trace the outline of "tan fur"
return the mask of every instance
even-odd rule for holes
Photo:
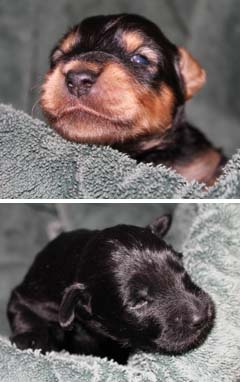
[[[206,81],[206,73],[202,67],[200,65],[187,50],[181,47],[180,49],[179,47],[180,59],[180,70],[184,80],[185,86],[185,96],[186,100],[187,100],[193,97],[204,85]]]
[[[124,31],[122,34],[122,39],[124,47],[125,48],[127,52],[133,52],[139,48],[144,43],[144,39],[143,38],[138,32],[132,31]]]
[[[172,115],[175,97],[172,89],[165,84],[163,84],[161,88],[157,93],[149,91],[144,92],[140,99],[141,104],[143,108],[143,112],[140,118],[144,118],[144,111],[145,111],[148,127],[146,130],[146,132],[156,133],[154,132],[163,132],[171,125],[172,119]]]
[[[120,64],[112,61],[105,64],[99,77],[95,85],[88,95],[83,96],[79,99],[71,95],[68,91],[65,82],[65,74],[70,70],[78,70],[82,68],[89,67],[93,70],[99,70],[97,65],[77,60],[79,61],[72,61],[66,64],[61,63],[52,71],[47,75],[42,90],[41,104],[43,109],[50,119],[56,129],[66,138],[80,142],[89,142],[107,144],[122,141],[143,134],[151,132],[163,132],[171,125],[171,121],[174,102],[174,96],[173,92],[167,85],[163,85],[158,93],[153,92],[139,84],[129,72]]]
[[[59,48],[65,53],[69,52],[74,46],[78,42],[79,38],[79,35],[78,30],[75,30],[71,32],[61,41],[60,46]]]
[[[59,64],[53,71],[46,75],[44,83],[42,87],[41,106],[45,112],[50,113],[54,116],[56,116],[58,112],[64,105],[64,93],[67,93],[67,90],[64,91],[64,78],[61,69],[63,64]],[[61,94],[61,97],[58,95]]]
[[[217,176],[217,170],[219,166],[221,160],[221,156],[217,151],[213,149],[209,149],[208,151],[204,152],[193,160],[192,162],[185,165],[177,165],[173,166],[174,169],[189,181],[196,180],[200,182],[204,183],[209,186],[213,185],[215,183]]]

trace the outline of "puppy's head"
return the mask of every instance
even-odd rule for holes
[[[62,135],[68,139],[80,142],[109,144],[123,142],[141,135],[163,132],[171,126],[177,107],[193,96],[202,86],[205,80],[205,73],[194,58],[184,48],[178,48],[167,39],[156,25],[141,16],[123,14],[121,15],[90,17],[70,30],[60,41],[51,54],[51,66],[42,88],[41,105],[45,114],[55,129]]]
[[[101,231],[86,249],[77,279],[82,281],[74,284],[66,289],[60,309],[60,323],[62,327],[67,328],[78,321],[85,321],[86,325],[99,335],[108,337],[127,347],[151,351],[178,353],[184,352],[200,344],[206,337],[213,323],[214,315],[214,306],[210,298],[205,292],[195,285],[183,267],[182,256],[176,252],[163,241],[162,237],[169,227],[169,218],[165,215],[152,225],[146,228],[121,225]]]

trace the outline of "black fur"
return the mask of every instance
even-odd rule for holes
[[[176,126],[169,130],[163,137],[159,138],[157,136],[147,137],[142,137],[142,139],[136,140],[132,140],[126,143],[114,145],[113,147],[117,148],[121,151],[129,154],[132,158],[137,160],[137,162],[154,163],[155,165],[162,164],[168,166],[172,166],[180,164],[185,165],[189,164],[189,158],[192,158],[192,160],[200,154],[211,148],[211,144],[201,131],[196,128],[184,120],[182,120],[180,129]],[[216,149],[219,153],[221,157],[220,165],[216,170],[215,175],[221,175],[221,168],[226,165],[227,159],[221,149]],[[141,150],[140,146],[152,140],[155,140],[155,145],[147,149]]]
[[[130,352],[139,349],[146,351],[161,352],[175,354],[187,351],[200,344],[205,338],[213,323],[214,315],[214,305],[209,296],[192,282],[182,264],[182,256],[165,243],[162,238],[170,226],[170,217],[164,216],[146,228],[124,225],[120,225],[99,231],[80,230],[62,234],[39,253],[23,281],[12,293],[8,306],[8,316],[13,334],[11,339],[20,349],[33,348],[40,348],[43,352],[64,349],[72,353],[91,354],[114,359],[120,363],[125,363]]]

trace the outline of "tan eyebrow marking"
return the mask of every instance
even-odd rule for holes
[[[122,38],[123,44],[125,48],[128,52],[132,52],[139,48],[144,42],[144,40],[142,36],[137,32],[134,32],[126,31],[122,33]]]
[[[70,32],[69,33],[60,43],[59,49],[60,49],[65,53],[69,52],[80,39],[79,36],[79,30],[77,29]]]

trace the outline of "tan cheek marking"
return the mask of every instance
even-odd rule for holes
[[[135,32],[123,32],[122,37],[122,41],[125,49],[129,52],[133,52],[141,46],[144,42],[143,38],[142,37],[139,33]]]
[[[142,115],[140,116],[143,121],[145,120],[145,127],[147,131],[152,133],[157,132],[163,132],[171,127],[172,121],[173,108],[175,99],[173,92],[167,85],[163,85],[158,95],[150,91],[145,93],[140,99],[141,104],[143,108],[142,109]],[[141,120],[138,122],[141,123]]]
[[[96,95],[100,104],[105,104],[105,105],[112,115],[125,119],[129,119],[133,118],[136,113],[136,109],[138,108],[138,102],[136,92],[136,85],[130,76],[126,72],[119,64],[111,63],[105,69],[101,75],[96,85]]]
[[[162,86],[159,95],[145,88],[136,81],[119,65],[110,63],[104,71],[97,82],[96,95],[95,101],[98,108],[100,107],[109,114],[122,120],[130,121],[132,125],[131,133],[134,136],[144,133],[156,133],[163,132],[171,127],[174,102],[175,98],[172,90],[166,85]]]
[[[79,40],[79,35],[78,30],[76,30],[71,32],[63,39],[64,40],[60,43],[60,47],[59,48],[65,53],[66,53],[72,49],[76,44]]]
[[[160,96],[156,97],[156,100],[154,114],[155,118],[159,121],[163,121],[160,123],[164,130],[171,126],[172,123],[173,109],[175,101],[175,96],[171,88],[166,85],[165,85],[161,87]]]
[[[58,112],[60,108],[64,106],[65,97],[64,96],[64,77],[61,71],[61,66],[57,66],[54,71],[46,75],[46,79],[42,87],[41,105],[44,111],[50,112],[54,115]]]

